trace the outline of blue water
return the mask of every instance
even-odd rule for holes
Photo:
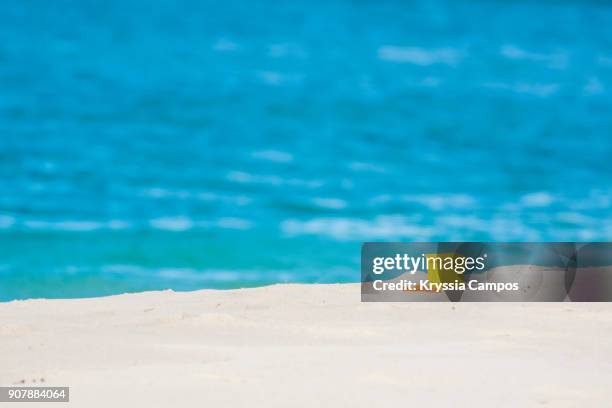
[[[612,240],[612,5],[602,1],[324,1],[131,1],[81,2],[5,0],[0,5],[0,299],[89,296],[153,289],[232,288],[282,282],[358,282],[361,241],[491,240],[496,241]]]

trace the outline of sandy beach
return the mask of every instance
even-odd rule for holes
[[[447,303],[361,303],[358,284],[336,285],[282,285],[229,291],[151,292],[90,299],[17,301],[0,304],[1,385],[39,385],[70,386],[72,407],[187,406],[201,405],[230,407],[345,406],[372,407],[384,400],[385,405],[411,403],[433,406],[600,406],[611,399],[609,385],[612,380],[612,305],[582,303],[455,304]]]

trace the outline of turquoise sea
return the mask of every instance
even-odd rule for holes
[[[46,1],[6,0],[0,4],[0,300],[40,297],[79,297],[158,289],[234,288],[284,282],[359,282],[359,250],[362,241],[610,241],[612,232],[612,4],[605,1],[446,0],[212,1],[170,0]]]

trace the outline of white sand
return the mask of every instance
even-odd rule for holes
[[[489,407],[542,406],[608,406],[612,404],[612,304],[544,303],[507,304],[503,303],[360,303],[359,285],[281,285],[262,288],[230,291],[156,292],[82,300],[34,300],[0,304],[0,384],[41,385],[71,386],[70,407],[181,407],[188,406],[215,407],[328,407],[447,406]]]

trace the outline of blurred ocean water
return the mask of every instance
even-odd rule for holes
[[[34,297],[92,296],[152,289],[232,288],[282,282],[356,282],[361,241],[491,240],[496,241],[612,240],[612,4],[602,1],[338,1],[164,1],[50,2],[14,0],[0,4],[0,300]]]

